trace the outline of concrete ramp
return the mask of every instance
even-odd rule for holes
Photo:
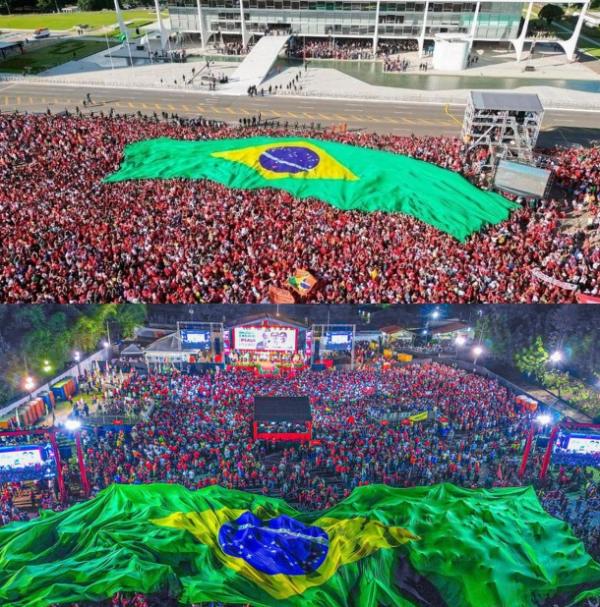
[[[260,84],[264,81],[277,58],[279,54],[283,49],[290,37],[282,35],[278,36],[264,35],[252,49],[248,55],[231,76],[228,85],[220,89],[223,93],[239,95],[246,94],[249,87],[253,85],[260,88]]]

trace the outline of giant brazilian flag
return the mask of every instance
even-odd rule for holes
[[[124,162],[119,171],[107,177],[104,181],[111,182],[133,179],[209,179],[233,188],[248,189],[271,187],[285,190],[299,198],[317,198],[343,210],[379,211],[408,214],[454,236],[461,241],[484,226],[504,221],[516,205],[499,195],[479,189],[458,174],[429,163],[393,153],[332,142],[294,137],[283,138],[255,137],[256,138],[201,141],[185,141],[162,138],[142,141],[128,145],[124,152]]]
[[[391,606],[410,607],[525,607],[558,594],[576,604],[582,597],[600,595],[600,565],[593,561],[565,524],[544,512],[532,488],[467,490],[448,484],[404,490],[375,484],[357,489],[345,500],[327,511],[300,513],[281,500],[214,486],[193,492],[177,485],[112,485],[94,499],[59,513],[43,512],[39,519],[25,523],[14,523],[0,529],[0,604],[4,607],[36,607],[109,597],[118,591],[165,592],[186,604],[218,601],[277,607]]]

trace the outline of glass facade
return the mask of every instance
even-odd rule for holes
[[[426,2],[400,2],[381,0],[377,24],[377,3],[373,1],[269,0],[242,0],[244,5],[244,19],[247,32],[251,34],[277,29],[302,36],[329,36],[371,38],[375,36],[390,38],[417,38],[422,34]],[[168,3],[172,29],[176,31],[201,32],[201,18],[207,36],[222,33],[241,34],[242,26],[239,0],[199,0],[199,10],[196,0],[173,0]],[[522,2],[492,2],[481,2],[475,33],[475,40],[508,40],[517,36],[523,6]],[[476,2],[443,2],[429,2],[425,26],[425,38],[432,38],[439,33],[455,33],[470,34],[476,13]]]

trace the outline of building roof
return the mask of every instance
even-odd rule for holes
[[[0,50],[5,49],[16,47],[23,44],[23,42],[21,41],[10,41],[8,42],[0,41]]]
[[[148,353],[165,352],[180,352],[180,345],[178,335],[176,331],[159,339],[155,341],[147,347],[145,351]]]
[[[471,91],[470,95],[475,109],[492,110],[507,110],[533,112],[539,112],[543,111],[543,107],[537,94],[530,94],[506,92],[486,91]]]
[[[312,417],[310,404],[308,396],[296,397],[273,397],[257,396],[254,400],[254,421],[260,421],[276,422],[283,421],[291,422],[304,421],[311,421]]]
[[[141,348],[136,344],[131,344],[124,348],[121,352],[121,356],[139,356],[143,354],[143,352]]]
[[[468,324],[460,321],[451,321],[431,328],[431,334],[442,334],[449,333],[466,329],[470,326]]]
[[[409,333],[411,332],[407,329],[398,325],[389,325],[381,328],[380,330],[382,333],[390,335],[398,333]]]

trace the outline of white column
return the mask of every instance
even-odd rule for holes
[[[375,25],[373,41],[373,56],[375,57],[376,55],[378,44],[379,17],[380,15],[380,0],[377,0],[376,6]]]
[[[248,44],[248,36],[245,22],[244,9],[243,0],[240,0],[240,7],[241,25],[242,43],[245,48]]]
[[[167,38],[160,12],[159,0],[154,0],[156,15],[158,21],[160,36],[161,46],[161,50],[165,51],[164,50],[166,46],[166,38]]]
[[[480,12],[481,2],[478,0],[476,4],[470,35],[470,41],[469,52],[472,49],[477,30],[478,18]]]
[[[201,45],[204,50],[207,46],[207,36],[206,25],[204,19],[204,17],[201,6],[201,0],[197,0],[197,9],[199,26],[200,30],[201,40]]]
[[[528,7],[525,19],[522,30],[520,35],[517,39],[512,42],[515,47],[516,55],[516,59],[519,63],[522,59],[523,49],[531,16],[533,5],[533,1],[529,1]]]
[[[423,57],[424,44],[426,29],[427,21],[429,6],[429,0],[425,1],[425,7],[423,17],[423,21],[422,28],[420,36],[418,40],[418,45],[419,57]]]
[[[582,6],[581,11],[571,37],[567,40],[559,43],[564,50],[569,61],[573,61],[574,59],[579,37],[583,26],[586,12],[589,7],[590,0],[587,0]]]

